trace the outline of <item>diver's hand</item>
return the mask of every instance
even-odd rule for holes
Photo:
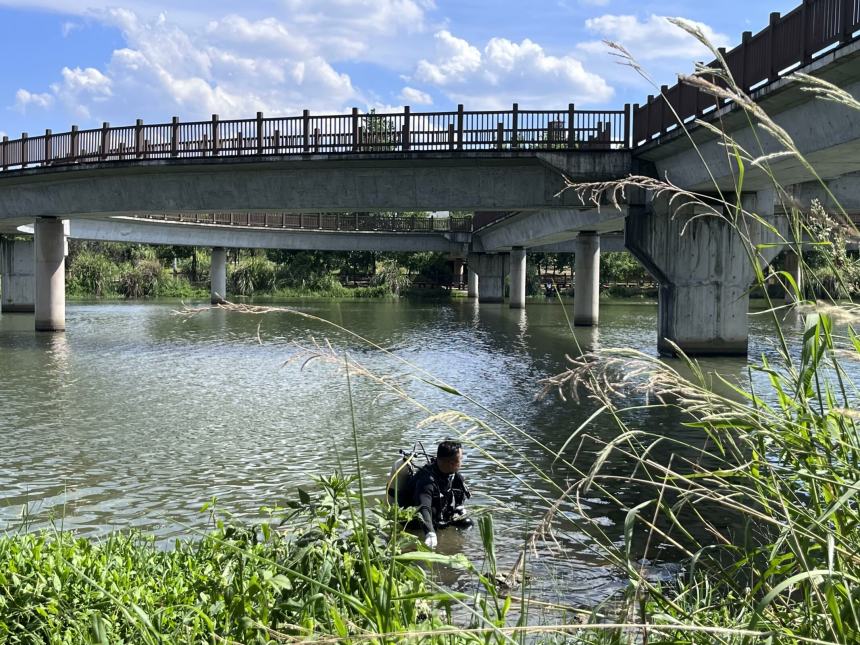
[[[437,548],[438,543],[437,536],[435,532],[428,532],[425,537],[424,543],[428,548],[433,549]]]

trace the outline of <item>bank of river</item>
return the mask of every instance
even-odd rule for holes
[[[256,518],[258,508],[296,497],[295,486],[306,485],[312,475],[355,470],[347,389],[343,371],[324,362],[285,362],[315,341],[329,340],[334,348],[382,375],[403,374],[403,365],[330,326],[286,313],[274,313],[261,318],[210,310],[187,319],[174,315],[179,302],[70,303],[65,335],[34,335],[31,315],[0,315],[0,479],[0,529],[18,527],[25,506],[33,529],[54,521],[89,536],[135,526],[163,539],[190,534],[207,521],[198,509],[212,497],[241,517]],[[594,410],[588,403],[535,398],[541,379],[565,369],[565,353],[576,353],[576,345],[560,305],[534,302],[525,312],[461,299],[443,303],[400,301],[313,301],[285,303],[362,335],[474,397],[478,402],[555,450]],[[492,456],[505,462],[534,489],[503,471],[489,458],[472,449],[465,460],[464,473],[475,491],[474,506],[493,508],[502,566],[511,564],[544,507],[539,495],[553,492],[533,474],[529,459],[561,482],[571,475],[526,436],[463,400],[414,380],[405,386],[412,397],[434,410],[461,409],[489,420],[499,436],[484,434],[476,440]],[[420,438],[430,445],[450,433],[438,423],[416,429],[427,414],[385,393],[379,385],[360,378],[354,381],[358,450],[371,492],[379,496],[396,450]],[[536,561],[545,587],[559,590],[568,601],[588,604],[603,599],[621,580],[600,554],[591,548],[585,527],[572,514],[562,523],[561,546]],[[621,346],[656,352],[656,306],[615,303],[602,307],[600,329],[576,329],[576,340],[584,349]],[[673,411],[647,409],[635,422],[655,432],[685,433]],[[441,533],[441,552],[482,553],[477,531]],[[595,498],[589,511],[607,532],[621,538],[624,514]],[[755,355],[772,351],[768,322],[753,317],[751,350]],[[731,378],[745,379],[746,361],[721,358],[704,363]],[[616,431],[608,421],[598,419],[592,431],[608,438]],[[635,502],[639,491],[622,487],[616,492],[626,501]],[[785,323],[793,343],[798,343],[799,326],[795,320]]]

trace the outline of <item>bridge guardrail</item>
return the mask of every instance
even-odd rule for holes
[[[773,82],[797,67],[808,64],[818,54],[838,43],[845,44],[853,39],[855,30],[860,29],[860,0],[804,0],[800,6],[783,16],[778,13],[771,13],[769,26],[755,35],[744,31],[742,43],[730,51],[720,48],[720,52],[737,84],[746,92]],[[637,147],[678,127],[678,123],[699,118],[721,107],[720,100],[683,82],[670,87],[663,85],[659,97],[649,96],[646,105],[633,105],[633,148]],[[711,81],[722,87],[726,87],[726,80],[712,76]],[[712,61],[708,67],[719,68],[718,61]]]
[[[407,105],[400,113],[361,113],[355,107],[350,114],[313,115],[306,109],[301,116],[266,118],[259,112],[255,119],[221,120],[216,114],[209,121],[181,122],[175,116],[170,123],[144,124],[141,119],[131,126],[112,127],[106,122],[101,128],[82,130],[73,125],[69,132],[55,134],[49,129],[42,135],[31,137],[26,133],[14,141],[4,136],[0,145],[0,165],[2,169],[141,159],[197,158],[225,156],[335,154],[479,150],[561,150],[630,148],[630,104],[622,110],[577,110],[572,103],[564,110],[521,110],[515,103],[509,111],[465,111],[461,104],[455,112],[413,113]]]
[[[387,215],[368,213],[299,214],[281,213],[184,213],[182,214],[156,214],[134,215],[139,219],[200,224],[208,224],[263,228],[336,231],[379,232],[418,232],[435,233],[472,231],[472,216],[452,217],[430,217]]]

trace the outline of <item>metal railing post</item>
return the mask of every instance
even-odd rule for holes
[[[841,0],[841,9],[840,18],[841,24],[840,43],[848,43],[852,38],[854,30],[853,26],[854,20],[854,0]]]
[[[306,153],[310,152],[310,112],[306,108],[303,112],[303,151]]]
[[[5,134],[2,138],[2,167],[3,171],[8,170],[7,149],[9,138]]]
[[[103,122],[100,145],[99,156],[100,161],[106,160],[109,150],[108,151],[109,128],[110,126],[108,122]]]
[[[630,143],[631,149],[636,148],[638,145],[639,137],[637,133],[638,128],[637,127],[636,115],[640,108],[640,104],[637,103],[632,105],[630,113],[630,116],[632,136]]]
[[[768,81],[771,82],[777,79],[779,70],[776,65],[777,55],[776,44],[777,46],[776,33],[776,25],[780,22],[781,14],[778,12],[771,12],[769,20],[769,46],[768,77]]]
[[[279,129],[275,129],[273,135],[273,151],[275,155],[279,154],[280,150],[280,133]]]
[[[464,118],[464,108],[463,104],[458,104],[457,117],[457,149],[462,151],[463,147]]]
[[[353,152],[358,152],[360,148],[359,119],[358,112],[359,114],[358,107],[353,107],[351,112],[352,122],[352,146]]]
[[[28,163],[27,156],[27,150],[28,132],[22,132],[21,141],[21,167],[25,169]]]
[[[411,148],[410,135],[410,106],[406,105],[408,106],[404,106],[404,117],[402,141],[402,149],[405,151],[409,151]]]
[[[809,34],[812,21],[809,19],[812,13],[809,9],[811,4],[810,0],[802,0],[801,11],[801,43],[802,47],[801,56],[801,67],[811,62],[812,51],[811,51]]]
[[[171,157],[178,157],[179,122],[179,118],[177,116],[173,116],[171,123]]]
[[[141,158],[143,154],[143,122],[141,119],[137,119],[135,125],[135,154],[136,158]]]
[[[44,150],[44,154],[43,163],[48,164],[51,160],[52,154],[52,130],[47,128],[45,132]]]
[[[256,121],[257,125],[257,154],[262,156],[264,147],[263,126],[263,112],[257,112],[257,117]]]
[[[568,150],[573,150],[575,147],[575,103],[570,103],[568,107],[568,116],[567,139],[567,146]]]
[[[450,151],[455,149],[455,131],[454,124],[450,123],[448,125],[448,142]]]
[[[71,126],[70,139],[70,148],[69,157],[71,161],[77,161],[79,154],[79,139],[78,126],[74,125]]]
[[[519,112],[518,104],[514,103],[512,107],[512,133],[511,148],[513,149],[519,146],[518,138],[519,140],[519,124],[518,120]]]
[[[752,31],[745,31],[742,33],[741,54],[741,68],[739,74],[740,78],[736,80],[740,85],[744,92],[748,91],[750,83],[748,76],[748,61],[747,61],[749,50],[748,44],[752,37]]]
[[[504,125],[502,121],[497,123],[496,137],[497,149],[499,150],[503,150],[504,144]]]
[[[211,130],[212,152],[212,156],[218,156],[219,154],[220,143],[219,138],[219,118],[217,114],[212,114]]]
[[[626,103],[624,107],[624,134],[623,147],[628,148],[632,148],[631,137],[632,123],[631,104]]]

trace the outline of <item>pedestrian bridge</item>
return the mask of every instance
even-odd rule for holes
[[[738,45],[708,67],[726,67],[734,81],[708,71],[700,76],[716,86],[718,96],[683,81],[642,103],[617,110],[582,110],[573,104],[561,109],[482,111],[419,112],[318,114],[229,120],[215,116],[205,121],[123,125],[22,136],[0,141],[0,234],[35,224],[35,248],[20,266],[36,266],[21,294],[35,293],[36,328],[63,329],[63,219],[72,236],[222,246],[396,250],[444,250],[468,259],[471,294],[483,301],[500,301],[510,273],[511,306],[523,307],[526,250],[577,249],[575,320],[581,324],[597,324],[600,236],[624,231],[625,244],[660,281],[660,349],[670,351],[670,341],[692,353],[745,353],[747,344],[747,294],[753,271],[733,270],[748,264],[742,244],[717,218],[679,219],[668,204],[647,194],[629,194],[619,210],[585,200],[566,188],[566,177],[575,182],[613,182],[633,174],[671,180],[678,188],[707,192],[736,190],[740,167],[720,136],[701,124],[711,120],[754,156],[778,153],[781,143],[751,123],[730,92],[746,91],[795,141],[800,152],[815,164],[816,174],[796,157],[776,157],[769,164],[745,168],[741,201],[773,227],[752,227],[749,237],[764,248],[777,242],[781,212],[792,206],[773,191],[772,174],[804,208],[815,197],[832,207],[834,194],[850,212],[860,212],[860,113],[841,102],[824,102],[801,90],[790,76],[799,70],[830,82],[860,100],[859,0],[807,0],[784,16],[772,13],[769,25],[758,33],[746,32]],[[390,219],[390,229],[364,226],[380,212],[446,211],[477,213],[472,221],[447,219],[447,230],[419,230],[428,220]],[[16,284],[7,243],[3,289]],[[759,258],[770,262],[776,249]]]

